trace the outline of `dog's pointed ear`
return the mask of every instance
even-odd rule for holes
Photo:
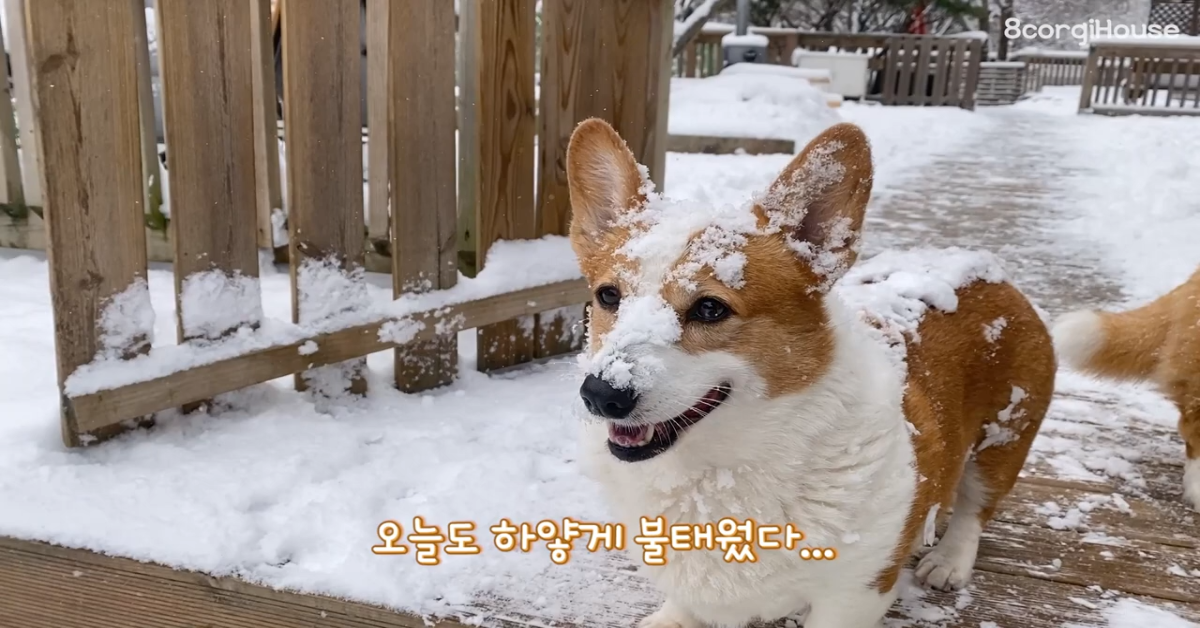
[[[860,128],[850,123],[839,123],[827,129],[811,141],[801,153],[787,166],[772,185],[756,209],[761,226],[781,228],[793,248],[809,262],[816,273],[824,277],[826,285],[836,282],[856,260],[863,222],[873,183],[872,156],[868,140]]]
[[[604,119],[590,118],[580,123],[573,132],[567,149],[566,166],[572,211],[570,229],[570,237],[577,250],[585,249],[610,228],[613,221],[622,213],[629,210],[645,200],[641,191],[642,179],[636,159],[618,133]]]

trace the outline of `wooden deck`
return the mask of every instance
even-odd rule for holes
[[[1181,494],[1183,443],[1171,428],[1138,420],[1120,397],[1103,391],[1064,387],[1042,433],[1054,446],[1086,452],[1137,451],[1136,473],[1095,481],[1064,479],[1048,447],[1038,447],[1021,480],[985,533],[972,583],[965,592],[906,597],[892,609],[890,625],[926,628],[1060,628],[1065,625],[1106,627],[1103,609],[1118,598],[1133,598],[1200,623],[1200,515],[1183,504]],[[0,627],[49,628],[104,626],[159,628],[299,627],[374,628],[475,625],[468,619],[426,623],[420,618],[357,602],[276,590],[239,581],[23,540],[0,538]],[[1033,128],[1033,121],[1016,115],[971,146],[988,145],[989,151],[967,150],[927,169],[937,180],[919,177],[874,206],[869,231],[888,225],[876,242],[886,245],[970,243],[1000,250],[1018,233],[1037,234],[1047,206],[1061,193],[1048,176],[1040,182],[1024,178],[1026,173],[1062,167],[1052,127]],[[1095,265],[1068,252],[1059,253],[1030,239],[1030,254],[1010,256],[1022,286],[1053,315],[1086,301],[1115,299],[1120,290],[1095,272]],[[616,598],[601,617],[584,617],[575,626],[629,628],[650,611],[658,597],[636,573],[635,556],[614,555],[594,573],[597,581],[625,572],[629,595]],[[531,615],[531,600],[491,600],[485,610],[507,628],[566,625]],[[962,220],[970,212],[977,220]]]
[[[976,628],[989,621],[1002,628],[1058,628],[1064,625],[1105,626],[1100,611],[1111,599],[1132,597],[1200,623],[1200,577],[1185,577],[1172,571],[1200,569],[1200,517],[1180,503],[1178,484],[1181,468],[1152,460],[1151,480],[1141,497],[1122,485],[1064,481],[1049,477],[1034,466],[1005,503],[1005,508],[985,531],[973,582],[964,593],[927,593],[916,605],[901,601],[889,615],[900,625],[947,628]],[[424,628],[423,619],[356,602],[270,589],[231,578],[223,578],[36,542],[0,537],[0,624],[26,628],[64,628],[70,626],[121,626],[154,628],[327,626],[334,628]],[[1076,504],[1097,504],[1081,530],[1057,530],[1049,526],[1043,506],[1052,501],[1065,510]],[[507,619],[503,627],[545,626],[548,622],[528,614],[528,606],[498,604],[490,610]],[[629,628],[653,608],[633,607],[611,610],[627,621],[579,625]],[[435,622],[436,627],[471,626],[455,619]],[[1140,436],[1166,440],[1170,435],[1149,433]],[[1115,493],[1128,505],[1112,503]]]

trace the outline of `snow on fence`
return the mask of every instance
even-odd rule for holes
[[[659,186],[664,172],[672,12],[671,0],[638,3],[618,13],[593,2],[543,0],[541,102],[535,102],[535,0],[465,0],[461,4],[457,87],[455,3],[368,1],[363,21],[361,0],[283,0],[276,15],[269,0],[157,0],[154,14],[162,82],[170,215],[155,211],[159,178],[144,11],[128,0],[6,0],[13,59],[22,145],[20,167],[12,128],[0,127],[6,245],[48,250],[65,443],[72,447],[106,438],[170,408],[192,409],[225,392],[295,374],[295,387],[321,393],[366,393],[365,355],[394,348],[396,387],[410,393],[447,384],[457,375],[457,331],[476,329],[479,370],[490,371],[575,350],[581,342],[577,324],[589,295],[564,234],[570,215],[564,156],[570,133],[580,120],[599,115],[614,124]],[[260,255],[282,243],[291,272],[292,321],[264,318],[259,286]],[[174,264],[177,339],[155,338],[147,264],[156,245]],[[392,286],[385,290],[368,281],[363,262],[368,252],[386,260]],[[282,41],[282,98],[276,98],[272,44],[279,28]],[[361,58],[363,28],[368,29],[367,120],[363,120]],[[32,174],[40,184],[40,207],[31,208],[20,184]],[[368,126],[368,186],[364,192],[363,125]],[[278,143],[276,109],[281,99],[286,147]],[[462,224],[471,235],[465,247],[459,234]]]
[[[794,65],[795,50],[832,51],[868,54],[868,98],[889,105],[918,105],[951,106],[974,109],[980,63],[984,59],[986,41],[975,37],[914,35],[883,33],[837,33],[802,31],[794,29],[752,27],[749,32],[765,36],[769,40],[765,63]],[[673,68],[676,75],[686,77],[706,77],[720,73],[723,66],[721,38],[730,31],[731,26],[709,23],[676,59]]]
[[[1091,44],[1083,81],[1079,111],[1109,115],[1200,115],[1200,37],[1176,37],[1141,40],[1135,39],[1119,39],[1097,40]]]

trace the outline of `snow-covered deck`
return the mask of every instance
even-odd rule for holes
[[[578,398],[575,365],[570,358],[490,378],[474,372],[474,334],[460,336],[462,381],[445,390],[410,397],[390,389],[391,354],[371,355],[371,399],[319,401],[292,391],[290,377],[225,396],[208,413],[160,419],[159,425],[80,452],[61,447],[46,264],[40,255],[0,253],[0,441],[0,625],[14,617],[20,626],[83,625],[82,618],[133,626],[262,626],[403,627],[465,625],[631,627],[660,599],[638,574],[642,548],[588,552],[580,539],[567,565],[554,565],[543,540],[529,552],[497,552],[488,528],[501,520],[610,522],[600,495],[576,467],[574,404]],[[956,109],[848,106],[839,115],[863,126],[874,145],[877,174],[866,243],[868,255],[885,247],[933,244],[987,247],[1002,256],[1019,284],[1049,316],[1081,306],[1119,306],[1146,301],[1185,278],[1200,261],[1200,155],[1194,150],[1200,119],[1077,116],[1078,88],[1049,88],[1049,95],[1016,105],[971,113]],[[1064,370],[1056,399],[1023,477],[986,533],[973,583],[959,594],[927,593],[907,586],[889,621],[890,626],[987,628],[1182,627],[1200,621],[1200,516],[1181,502],[1183,444],[1173,429],[1178,414],[1166,400],[1142,388],[1098,383]],[[789,156],[673,155],[668,161],[668,192],[713,202],[738,202],[770,181]],[[450,521],[474,521],[479,555],[441,555],[440,566],[419,566],[414,546],[404,555],[374,555],[379,522],[395,519],[409,535],[415,515],[447,532]],[[159,269],[149,278],[160,329],[173,334],[172,276]],[[266,315],[283,319],[289,312],[286,276],[267,274],[262,282]]]

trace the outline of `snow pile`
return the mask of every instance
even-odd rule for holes
[[[1105,610],[1104,614],[1110,628],[1197,628],[1200,624],[1186,620],[1164,609],[1150,606],[1132,598],[1124,598]]]
[[[155,313],[151,305],[148,282],[143,278],[138,278],[123,291],[109,298],[103,307],[99,318],[100,342],[97,360],[117,360],[139,351],[154,340]]]
[[[258,323],[262,317],[260,286],[257,278],[236,272],[232,274],[216,269],[191,274],[184,279],[180,296],[184,337],[214,339],[219,338],[228,332],[244,326],[252,326]]]
[[[932,308],[949,313],[956,311],[958,302],[956,290],[977,281],[996,283],[1007,280],[1000,260],[988,252],[951,248],[943,250],[916,248],[908,251],[887,251],[865,260],[858,261],[834,287],[834,293],[850,306],[869,327],[873,336],[887,347],[894,364],[903,372],[906,368],[906,338],[919,343],[918,326],[928,310]]]
[[[690,135],[789,139],[795,141],[797,152],[810,140],[826,128],[840,121],[837,112],[828,106],[825,94],[802,78],[752,73],[724,73],[706,78],[671,78],[669,133],[676,135]]]

